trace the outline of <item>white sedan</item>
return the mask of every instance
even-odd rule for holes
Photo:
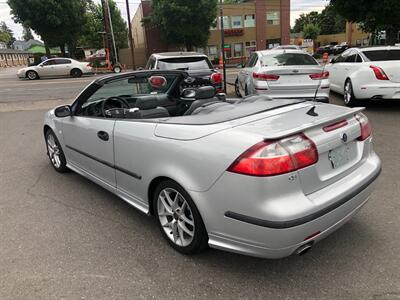
[[[353,106],[357,104],[358,100],[367,99],[377,100],[394,99],[400,99],[400,74],[398,71],[400,68],[400,47],[380,46],[382,47],[356,48],[348,49],[339,56],[335,58],[328,64],[326,68],[330,73],[331,90],[344,95],[344,101],[346,105]]]
[[[315,99],[322,102],[329,102],[329,93],[330,89],[329,80],[329,73],[309,54],[301,50],[295,50],[276,49],[272,50],[257,51],[251,54],[247,62],[239,71],[235,84],[235,91],[238,97],[259,94],[264,94],[269,96],[274,99],[285,99],[292,98]]]
[[[20,78],[27,78],[31,80],[38,79],[42,77],[54,77],[63,76],[80,77],[85,74],[89,74],[93,73],[92,67],[90,66],[88,62],[80,62],[72,59],[66,58],[53,58],[45,61],[36,66],[32,66],[18,70],[17,75]]]

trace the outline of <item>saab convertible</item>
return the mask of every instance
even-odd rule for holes
[[[274,100],[262,94],[238,99],[226,99],[225,95],[216,93],[213,86],[193,87],[193,81],[185,71],[154,70],[119,74],[97,79],[84,89],[72,104],[51,110],[46,114],[43,128],[49,159],[55,170],[61,172],[72,170],[88,178],[121,198],[144,213],[155,217],[162,234],[173,248],[185,254],[200,252],[208,246],[237,253],[268,258],[281,258],[295,253],[301,254],[349,220],[368,200],[381,169],[381,163],[372,146],[371,125],[361,108],[350,108],[300,99],[284,99]]]

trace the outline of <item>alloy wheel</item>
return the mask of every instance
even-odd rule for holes
[[[186,199],[176,190],[172,188],[164,188],[159,194],[157,200],[158,217],[161,225],[165,233],[168,237],[175,245],[183,247],[190,245],[193,240],[195,233],[195,227],[193,214]]]
[[[61,165],[60,152],[59,146],[57,144],[53,135],[54,134],[49,134],[47,138],[47,144],[48,154],[51,162],[55,168],[60,168]]]
[[[344,95],[344,101],[347,105],[348,104],[352,101],[352,88],[351,83],[352,82],[348,81],[345,86]]]
[[[35,72],[31,71],[27,73],[27,75],[28,79],[33,80],[37,78],[37,76]]]

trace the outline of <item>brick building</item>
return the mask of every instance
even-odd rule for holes
[[[290,0],[250,0],[235,4],[224,4],[223,7],[224,18],[223,18],[225,37],[224,48],[228,64],[243,61],[252,51],[259,50],[268,49],[280,44],[288,44],[290,41]],[[141,20],[151,13],[151,1],[147,0],[142,0],[132,21],[132,32],[135,44],[135,48],[145,48],[146,57],[155,52],[172,51],[178,48],[174,45],[165,45],[161,40],[159,31],[155,28],[149,25],[142,26]],[[206,46],[195,50],[206,54],[212,59],[217,60],[221,49],[220,19],[219,16],[216,28],[211,28],[210,36]]]

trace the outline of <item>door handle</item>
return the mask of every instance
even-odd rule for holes
[[[97,132],[98,139],[99,137],[101,140],[108,141],[109,139],[109,134],[107,132],[103,131],[101,131]]]

